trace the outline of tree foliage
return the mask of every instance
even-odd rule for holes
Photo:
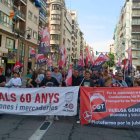
[[[114,54],[110,52],[108,55],[109,59],[108,63],[107,61],[106,63],[108,67],[113,67],[115,64],[115,58]]]

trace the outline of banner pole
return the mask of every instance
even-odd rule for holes
[[[79,86],[81,86],[85,78],[86,77],[84,77]]]

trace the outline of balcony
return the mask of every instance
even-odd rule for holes
[[[1,30],[12,33],[13,25],[3,21],[4,20],[0,19],[0,26],[1,26],[0,30]]]
[[[8,3],[7,1],[3,0],[0,1],[0,2],[6,6],[7,7],[11,8],[13,6],[12,3]]]
[[[61,34],[60,30],[50,30],[50,34],[56,34],[60,35]]]
[[[62,3],[62,1],[60,0],[47,0],[47,2],[48,4],[53,3]]]
[[[60,25],[60,20],[50,20],[50,24],[55,24]]]
[[[136,22],[138,23],[132,21],[132,25],[134,26],[137,25],[135,26],[140,25],[140,23]]]
[[[18,28],[15,28],[14,31],[14,33],[23,37],[25,36],[25,31]]]
[[[139,59],[140,57],[139,55],[132,55],[132,59]]]
[[[132,39],[132,42],[140,42],[140,39]]]
[[[140,14],[136,13],[132,13],[132,17],[140,17]]]
[[[27,0],[19,0],[25,5],[27,5]]]
[[[140,9],[140,5],[138,4],[135,5],[134,6],[133,4],[132,9],[136,9],[134,10],[139,9]]]
[[[53,45],[58,45],[59,43],[59,41],[57,40],[50,40],[50,44]]]
[[[47,20],[46,16],[42,13],[40,12],[39,14],[40,20],[44,22],[45,24],[47,21]]]
[[[132,47],[132,51],[140,51],[140,48],[136,47]]]
[[[41,4],[41,9],[42,7],[45,11],[47,6],[47,5],[45,1],[44,0],[40,0]]]
[[[26,17],[24,13],[22,11],[18,10],[19,9],[15,6],[14,5],[14,10],[17,17],[23,21],[25,22]]]
[[[61,11],[59,10],[52,10],[51,9],[50,14],[56,14],[59,15],[57,14],[61,15]]]

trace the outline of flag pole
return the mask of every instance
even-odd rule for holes
[[[85,78],[86,77],[84,77],[81,82],[79,86],[81,86]]]

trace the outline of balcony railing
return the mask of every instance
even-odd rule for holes
[[[137,5],[133,5],[132,8],[135,9],[140,9],[140,5],[138,3]]]
[[[12,31],[18,35],[20,35],[24,37],[25,33],[25,31],[18,28],[16,28]]]
[[[132,50],[135,51],[140,51],[140,48],[138,47],[132,47]]]
[[[27,0],[20,0],[22,1],[27,4]]]
[[[132,16],[135,17],[140,17],[140,13],[132,13]]]
[[[17,17],[18,16],[24,20],[26,19],[26,18],[25,14],[21,12],[21,11],[17,9],[18,8],[14,6],[14,10]]]
[[[6,6],[10,8],[14,5],[13,4],[12,2],[10,3],[8,3],[8,2],[4,0],[0,0],[0,2],[4,4]]]
[[[12,24],[5,22],[1,19],[0,20],[0,24],[10,29],[12,29]]]

